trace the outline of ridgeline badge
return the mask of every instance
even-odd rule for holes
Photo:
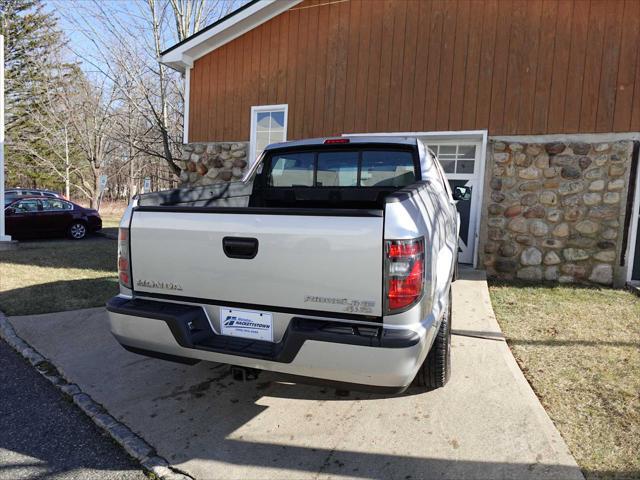
[[[170,282],[165,282],[152,280],[148,280],[138,279],[136,283],[136,287],[141,287],[159,289],[178,291],[182,291],[183,289],[181,285],[176,283]]]

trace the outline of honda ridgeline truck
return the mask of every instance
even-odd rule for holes
[[[400,392],[412,383],[430,390],[445,385],[450,373],[451,283],[456,272],[459,222],[454,199],[466,198],[470,192],[459,186],[453,194],[433,153],[415,138],[351,137],[293,141],[269,145],[241,182],[142,194],[129,205],[120,223],[118,261],[120,293],[107,303],[112,334],[129,352],[192,364],[202,360],[231,364],[241,368],[277,371],[295,380],[339,384],[345,389]]]

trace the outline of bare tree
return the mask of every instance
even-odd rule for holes
[[[78,4],[73,10],[61,8],[61,13],[94,48],[85,51],[75,50],[76,54],[89,66],[110,81],[117,91],[121,101],[130,105],[132,115],[138,116],[147,128],[142,130],[137,138],[126,137],[130,147],[150,158],[162,159],[176,181],[180,172],[178,153],[182,138],[183,112],[183,78],[159,62],[160,53],[171,43],[179,41],[201,29],[203,25],[239,5],[244,0],[139,0],[133,3],[107,2],[92,0]],[[116,138],[126,138],[123,134]]]

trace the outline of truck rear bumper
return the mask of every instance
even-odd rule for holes
[[[124,347],[134,352],[171,360],[192,363],[202,360],[272,371],[294,376],[348,384],[350,388],[369,387],[389,391],[401,391],[410,384],[427,354],[436,329],[430,320],[416,329],[374,327],[350,322],[339,322],[299,317],[293,318],[282,341],[278,343],[246,340],[218,335],[211,328],[203,309],[198,306],[138,299],[132,300],[117,296],[111,299],[107,305],[112,333]]]

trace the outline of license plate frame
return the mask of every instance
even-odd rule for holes
[[[220,307],[220,331],[222,335],[239,338],[254,340],[273,342],[273,314],[269,312],[253,310],[224,307]]]

